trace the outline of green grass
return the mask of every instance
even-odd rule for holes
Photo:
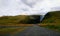
[[[4,28],[0,29],[0,35],[4,36],[10,34],[11,36],[19,32],[22,32],[25,28],[26,27],[22,27],[20,28]]]

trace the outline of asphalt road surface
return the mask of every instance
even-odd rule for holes
[[[19,32],[13,36],[60,36],[60,33],[58,32],[53,31],[42,27],[36,26],[38,25],[34,25],[31,27],[29,27],[25,30],[21,32]]]

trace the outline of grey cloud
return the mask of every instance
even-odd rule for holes
[[[50,9],[53,11],[60,11],[60,7],[54,7]]]
[[[37,0],[33,1],[31,0],[33,2],[30,2],[26,0],[21,0],[22,2],[31,7],[33,7],[34,4],[36,4]]]
[[[26,9],[21,9],[24,11],[29,11],[29,10],[25,8]]]

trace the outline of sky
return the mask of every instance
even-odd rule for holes
[[[45,15],[47,13],[51,11],[59,11],[60,9],[60,0],[0,0],[0,16],[9,16],[22,15]]]

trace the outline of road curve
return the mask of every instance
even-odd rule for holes
[[[31,26],[33,27],[29,27],[25,30],[23,32],[19,32],[13,36],[60,36],[60,33],[54,31],[41,27],[40,27],[36,25]]]

